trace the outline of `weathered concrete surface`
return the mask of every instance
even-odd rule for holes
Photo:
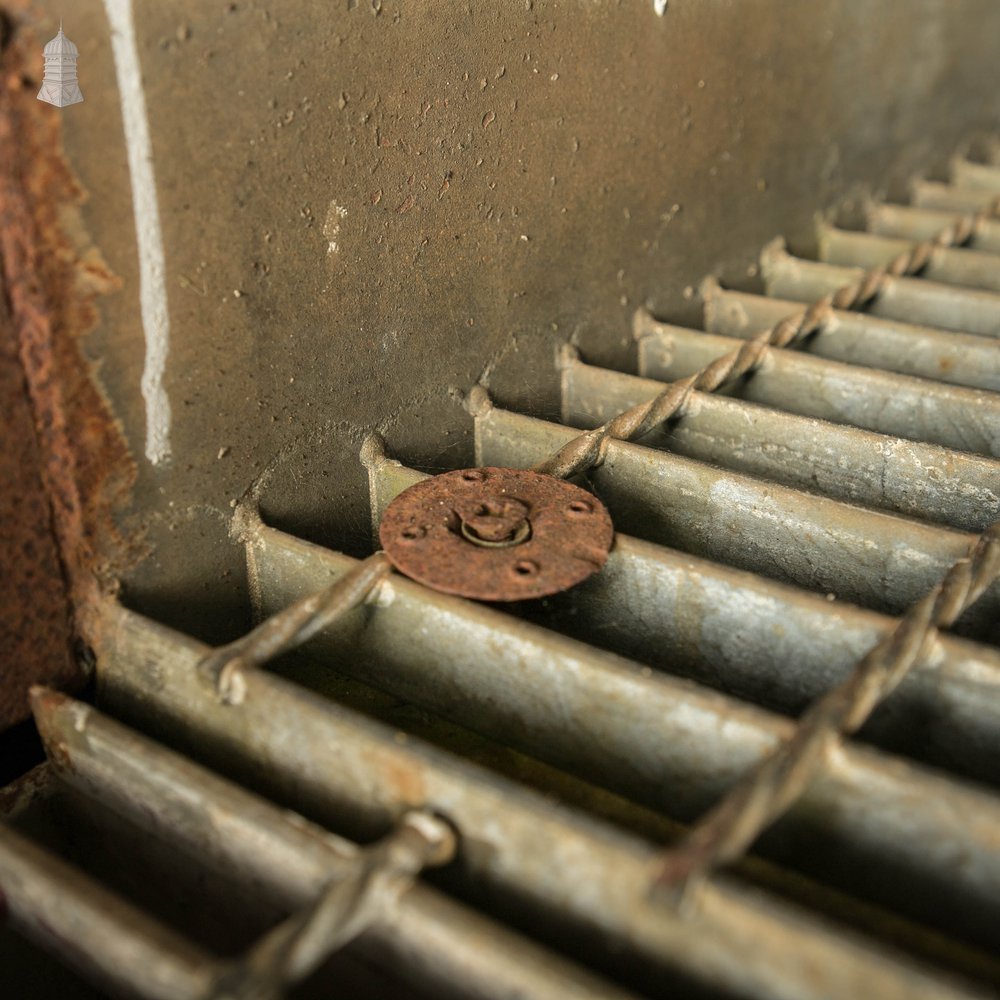
[[[139,464],[130,531],[144,532],[155,554],[127,578],[131,600],[210,639],[243,628],[240,554],[226,537],[231,500],[255,489],[267,519],[315,539],[362,548],[368,525],[363,475],[354,455],[365,431],[376,427],[409,463],[449,468],[472,460],[468,421],[460,395],[484,377],[502,402],[551,416],[556,396],[555,347],[571,337],[591,361],[624,366],[631,356],[630,317],[637,304],[677,320],[693,313],[692,289],[707,272],[746,285],[759,247],[779,232],[801,247],[811,238],[813,212],[865,183],[882,187],[940,159],[976,129],[994,127],[1000,112],[1000,8],[991,0],[802,3],[797,0],[674,0],[661,19],[644,0],[484,4],[347,0],[333,4],[134,0],[163,231],[171,337],[164,384],[172,407],[171,463],[154,467],[143,458],[146,416],[139,385],[145,349],[139,312],[135,236],[118,93],[104,8],[100,0],[78,0],[65,26],[80,50],[79,75],[86,101],[61,113],[67,154],[87,193],[84,224],[122,283],[121,292],[102,301],[102,324],[85,342]],[[57,25],[28,13],[42,42]]]

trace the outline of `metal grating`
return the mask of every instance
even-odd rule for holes
[[[795,258],[774,243],[761,256],[767,296],[704,285],[705,331],[686,330],[637,315],[638,374],[606,371],[564,351],[561,424],[503,410],[479,387],[469,397],[479,464],[583,475],[612,512],[618,536],[604,569],[561,596],[501,609],[433,592],[394,573],[379,553],[362,563],[266,526],[251,508],[237,512],[261,628],[216,652],[112,602],[106,606],[97,657],[98,709],[39,689],[34,707],[58,781],[243,887],[274,919],[223,958],[8,825],[0,834],[0,878],[12,924],[114,990],[151,997],[279,997],[342,949],[394,970],[406,990],[481,998],[713,995],[789,998],[990,997],[1000,986],[1000,613],[998,546],[1000,443],[1000,167],[955,160],[952,185],[917,184],[912,206],[872,205],[864,234],[820,225],[818,262]],[[366,443],[374,526],[395,495],[424,477]],[[329,967],[309,980],[322,996],[336,977]]]

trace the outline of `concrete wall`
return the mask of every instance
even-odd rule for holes
[[[778,232],[806,248],[815,211],[863,188],[884,187],[940,160],[977,129],[993,128],[1000,112],[1000,6],[989,0],[672,0],[661,18],[646,0],[265,2],[261,0],[133,0],[163,239],[169,342],[163,387],[170,404],[170,461],[153,464],[145,457],[148,413],[139,387],[146,355],[128,163],[105,4],[79,0],[64,12],[66,32],[80,48],[79,78],[86,102],[61,111],[66,156],[88,195],[81,222],[122,285],[99,301],[100,322],[83,343],[135,457],[137,476],[126,528],[149,542],[150,558],[125,571],[129,600],[209,637],[242,628],[241,556],[225,537],[233,499],[256,489],[268,519],[324,542],[361,547],[368,527],[364,479],[355,455],[363,434],[376,427],[409,463],[442,468],[471,463],[469,425],[460,396],[482,378],[504,403],[550,414],[556,403],[554,349],[571,338],[591,360],[629,365],[631,314],[640,303],[676,320],[695,315],[690,290],[709,272],[729,283],[752,285],[755,253]],[[24,16],[43,42],[58,25],[35,6]]]

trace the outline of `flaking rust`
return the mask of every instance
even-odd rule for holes
[[[513,601],[547,596],[571,588],[602,568],[613,540],[611,516],[597,498],[578,487],[549,476],[525,470],[489,467],[453,471],[422,481],[402,492],[388,507],[380,524],[380,541],[389,559],[398,571],[435,590],[469,598],[492,601]]]
[[[62,155],[59,111],[35,100],[41,63],[38,38],[6,17],[0,54],[0,280],[4,308],[0,317],[3,416],[2,493],[4,573],[0,585],[0,641],[4,644],[0,681],[0,730],[28,715],[27,690],[32,682],[66,686],[82,680],[83,671],[72,655],[73,618],[78,626],[127,551],[114,525],[112,516],[130,489],[134,468],[121,434],[94,382],[78,341],[96,323],[95,295],[116,287],[116,280],[91,247],[84,259],[61,225],[85,196]]]
[[[0,672],[0,730],[23,717],[27,707],[25,696],[29,684],[43,674],[56,684],[70,683],[78,673],[71,656],[70,612],[51,524],[51,509],[41,478],[40,457],[26,383],[19,363],[16,337],[4,301],[0,296],[0,406],[2,410],[2,439],[0,443],[0,550],[4,567],[0,580],[0,646],[4,660]]]

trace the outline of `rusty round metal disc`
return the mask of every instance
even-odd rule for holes
[[[606,560],[614,532],[609,512],[597,498],[580,488],[550,476],[525,470],[488,467],[451,471],[417,483],[397,496],[384,513],[379,530],[381,546],[397,571],[435,590],[478,600],[511,601],[541,597],[564,591],[598,571]]]

